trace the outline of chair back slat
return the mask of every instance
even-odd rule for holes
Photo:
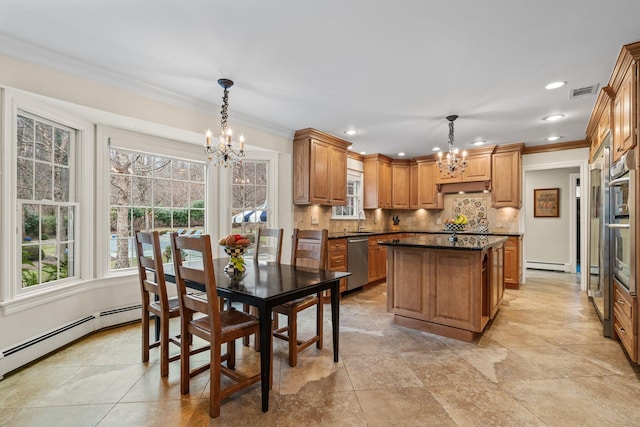
[[[320,230],[304,230],[294,229],[292,240],[291,265],[307,267],[318,269],[325,269],[327,264],[328,230],[324,229]]]
[[[148,297],[148,292],[157,295],[161,307],[168,307],[168,296],[167,292],[159,238],[159,234],[156,230],[151,232],[139,232],[135,233],[136,247],[138,262],[138,268],[140,285],[143,296],[143,301],[146,301],[145,296]],[[150,250],[145,251],[145,246],[150,246]]]
[[[221,330],[220,316],[213,263],[213,259],[210,236],[205,234],[194,236],[181,236],[176,233],[171,233],[171,242],[176,280],[178,288],[181,316],[191,319],[195,311],[204,313],[208,316],[212,333],[219,335]],[[204,284],[208,301],[205,309],[202,302],[189,297],[187,292],[186,281],[191,281]],[[196,259],[202,259],[202,268],[183,265],[182,250],[190,251]]]
[[[273,261],[279,265],[281,262],[282,245],[283,233],[283,229],[275,229],[259,228],[254,251],[254,261],[257,261],[261,255],[267,255],[270,261],[273,257]]]

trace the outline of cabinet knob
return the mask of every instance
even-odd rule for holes
[[[622,327],[620,327],[618,328],[619,332],[620,332],[624,334],[626,334],[626,330]]]
[[[625,301],[622,299],[618,299],[617,302],[618,304],[623,305],[624,305]]]

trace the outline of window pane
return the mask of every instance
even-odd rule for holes
[[[31,160],[27,160],[18,158],[17,161],[17,198],[20,199],[33,200],[33,163]]]
[[[22,157],[31,158],[33,157],[34,131],[34,120],[25,116],[17,115],[17,155]]]
[[[190,163],[190,180],[193,181],[200,182],[204,182],[205,178],[205,168],[204,164],[192,163]]]
[[[60,241],[65,241],[70,240],[69,231],[69,223],[70,219],[69,214],[69,208],[63,205],[60,209],[60,217],[58,235]]]
[[[131,177],[133,182],[132,189],[132,204],[138,206],[152,206],[152,179],[138,176]]]
[[[172,193],[173,199],[173,207],[188,207],[189,203],[189,190],[188,192],[189,187],[188,182],[184,181],[173,181],[172,186],[173,184],[173,189]]]
[[[52,200],[52,165],[47,163],[35,162],[35,189],[34,200]]]
[[[68,164],[69,149],[70,137],[70,132],[66,130],[55,128],[55,144],[54,159],[54,163],[67,166]]]
[[[178,180],[188,180],[189,176],[189,166],[187,162],[180,160],[173,160],[172,163],[173,175],[173,179]]]
[[[153,179],[153,206],[162,206],[167,207],[171,206],[172,194],[172,181],[167,179]]]
[[[117,174],[112,174],[110,177],[110,205],[125,205],[131,202],[131,177],[129,176]]]
[[[256,164],[256,184],[258,185],[262,185],[266,186],[267,184],[267,163],[265,162],[261,162]]]
[[[153,173],[154,177],[159,178],[171,178],[171,160],[165,158],[159,157],[154,157],[154,164]]]
[[[41,208],[41,230],[40,239],[43,241],[53,241],[57,240],[57,225],[58,221],[57,214],[57,207],[49,205],[42,205]]]
[[[205,188],[205,184],[194,183],[190,183],[190,206],[195,207],[204,207]],[[201,206],[197,206],[193,204],[201,204]]]
[[[69,186],[69,168],[65,167],[54,166],[54,200],[61,202],[66,202],[70,201]]]
[[[140,176],[151,176],[153,168],[153,157],[148,155],[140,154],[133,154],[132,157],[132,174]]]
[[[52,162],[53,142],[53,126],[40,122],[36,122],[36,140],[35,149],[36,159],[45,161]]]

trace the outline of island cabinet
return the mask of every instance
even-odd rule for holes
[[[303,205],[311,204],[330,205],[347,205],[346,179],[347,173],[347,150],[350,143],[325,133],[312,129],[303,129],[295,133],[293,144],[293,203]]]
[[[392,183],[391,194],[392,200],[391,207],[395,209],[406,209],[410,208],[410,162],[407,160],[393,160],[391,164],[391,185]]]
[[[387,310],[394,314],[394,323],[404,326],[470,342],[479,337],[489,321],[498,312],[504,293],[504,237],[494,237],[460,236],[461,242],[454,244],[449,243],[445,235],[422,235],[418,237],[383,243],[387,248]]]
[[[364,155],[363,167],[364,171],[364,209],[388,208],[392,208],[392,166],[392,159],[386,156],[379,154]]]
[[[524,144],[511,144],[509,145],[497,147],[492,156],[492,207],[497,208],[508,207],[521,208],[522,204],[522,175],[521,158]]]
[[[504,279],[506,288],[511,289],[519,289],[522,278],[522,248],[523,236],[509,236],[504,245]]]

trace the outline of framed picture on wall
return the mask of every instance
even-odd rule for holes
[[[534,189],[534,217],[559,217],[559,188],[551,188],[549,189]]]

